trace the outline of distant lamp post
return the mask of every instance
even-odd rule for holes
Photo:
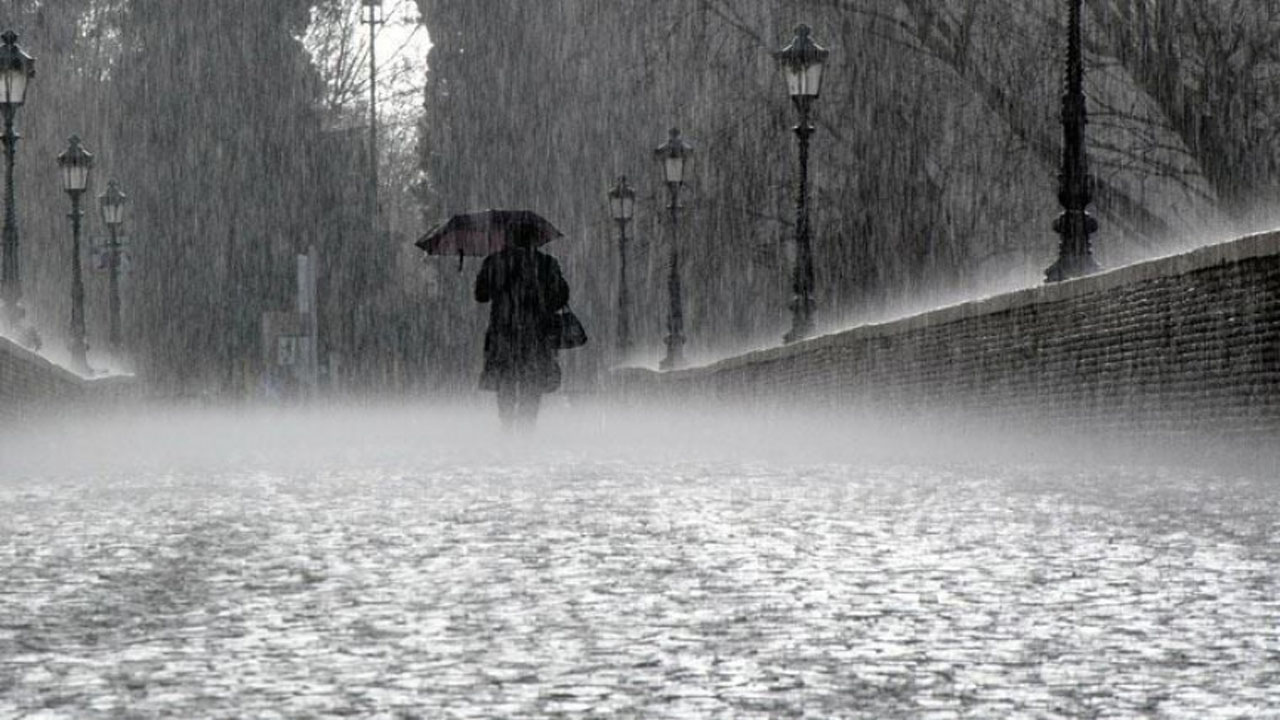
[[[629,323],[630,307],[627,268],[627,226],[634,216],[635,192],[628,184],[625,176],[621,176],[608,194],[611,215],[619,229],[619,283],[617,299],[618,304],[617,333],[616,339],[618,355],[624,360],[631,350],[630,327]]]
[[[22,295],[19,267],[19,239],[17,225],[14,180],[15,151],[20,136],[14,129],[16,111],[24,104],[26,92],[35,73],[34,60],[17,45],[18,35],[10,30],[0,35],[3,44],[0,48],[0,112],[3,112],[4,132],[0,139],[5,147],[6,171],[5,215],[3,229],[3,269],[0,275],[0,298],[5,304],[5,322],[11,332],[18,333],[25,313],[20,306]]]
[[[69,140],[68,149],[59,155],[57,159],[62,172],[63,189],[71,199],[72,209],[69,215],[72,225],[71,275],[72,279],[71,300],[70,342],[71,362],[74,370],[86,375],[90,373],[88,362],[84,307],[85,297],[81,261],[81,230],[83,214],[81,207],[82,196],[88,189],[91,169],[93,165],[93,155],[84,148],[79,137],[73,135]]]
[[[369,51],[370,133],[369,140],[370,174],[368,191],[373,231],[378,230],[379,210],[379,163],[378,140],[377,83],[376,41],[377,27],[385,22],[383,14],[383,0],[361,0],[364,13],[360,22],[369,25]]]
[[[1094,273],[1100,269],[1092,257],[1090,237],[1098,228],[1098,222],[1086,209],[1092,199],[1094,179],[1089,173],[1084,144],[1084,132],[1087,121],[1086,100],[1083,88],[1083,66],[1081,16],[1082,0],[1068,0],[1069,13],[1066,87],[1062,100],[1061,120],[1064,131],[1063,159],[1059,179],[1058,198],[1064,212],[1053,222],[1053,229],[1060,237],[1058,258],[1045,272],[1046,282],[1057,282]]]
[[[810,225],[808,205],[808,170],[809,140],[815,129],[810,120],[811,105],[819,97],[825,61],[830,52],[815,43],[810,36],[812,30],[806,25],[799,25],[793,42],[774,54],[786,78],[789,94],[799,113],[799,122],[793,129],[799,141],[799,175],[796,216],[796,254],[793,272],[792,328],[783,338],[788,343],[804,339],[812,333],[814,275],[810,236]]]
[[[686,165],[694,149],[681,137],[679,129],[672,128],[667,141],[655,150],[655,158],[661,163],[664,179],[669,190],[670,236],[670,269],[668,279],[669,310],[668,319],[667,354],[660,364],[662,370],[677,369],[684,364],[683,347],[685,343],[681,284],[679,266],[679,236],[678,231],[679,191],[684,182]]]
[[[118,352],[122,349],[121,330],[121,307],[119,283],[121,266],[121,246],[119,230],[124,221],[127,196],[119,188],[118,183],[114,180],[110,180],[106,190],[98,197],[103,220],[109,230],[108,258],[109,276],[109,311],[110,315],[109,334],[109,344],[113,352]]]

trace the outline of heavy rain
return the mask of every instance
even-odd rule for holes
[[[1280,1],[1103,0],[0,0],[0,106],[6,167],[0,285],[0,717],[1265,717],[1280,714],[1280,221]]]

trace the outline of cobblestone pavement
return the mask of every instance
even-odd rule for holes
[[[481,420],[430,421],[407,409],[382,413],[148,417],[12,430],[0,440],[0,717],[509,717],[557,715],[695,717],[1280,717],[1280,490],[1275,477],[1130,464],[1063,469],[1055,463],[853,455],[812,436],[789,453],[758,452],[761,443],[795,440],[766,429],[715,445],[718,430],[694,422],[621,428],[602,414],[563,430],[554,411],[538,439],[500,447]],[[828,433],[848,444],[868,443],[866,436]]]

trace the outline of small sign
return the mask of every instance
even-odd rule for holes
[[[90,247],[94,249],[105,249],[110,246],[111,241],[110,237],[105,237],[99,236],[91,238],[90,243]],[[117,243],[122,249],[127,248],[130,244],[129,237],[122,235],[117,237]]]
[[[277,340],[277,364],[283,366],[291,366],[296,364],[298,353],[298,342],[299,338],[295,336],[280,336]]]
[[[112,254],[106,245],[95,245],[90,246],[90,265],[93,270],[100,272],[110,271]],[[126,248],[121,248],[118,252],[119,272],[127,273],[132,269],[131,252]]]

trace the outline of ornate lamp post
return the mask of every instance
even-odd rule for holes
[[[105,192],[98,196],[103,219],[109,230],[108,258],[109,262],[109,310],[110,314],[109,337],[109,344],[113,352],[118,352],[122,349],[121,330],[121,307],[119,283],[121,260],[121,245],[119,237],[119,228],[123,224],[127,197],[119,188],[118,183],[114,180],[110,180]]]
[[[619,273],[617,333],[616,340],[619,357],[625,358],[631,350],[631,342],[629,322],[629,293],[627,273],[627,240],[626,229],[634,214],[635,192],[627,183],[626,177],[622,176],[608,194],[611,215],[619,227]]]
[[[34,60],[17,45],[18,35],[10,30],[0,35],[3,44],[0,48],[0,110],[3,114],[4,132],[0,140],[4,144],[6,160],[5,218],[3,228],[3,271],[0,277],[0,299],[4,302],[6,324],[12,333],[18,331],[25,313],[20,305],[22,294],[19,267],[19,243],[15,203],[14,173],[15,153],[19,134],[14,131],[15,112],[24,104],[29,81],[34,75]]]
[[[361,22],[369,25],[370,123],[369,151],[370,155],[369,201],[371,210],[372,227],[376,233],[378,228],[379,206],[379,193],[377,87],[377,67],[375,50],[377,30],[377,26],[384,23],[382,0],[361,0],[364,13]]]
[[[1065,92],[1062,101],[1061,121],[1064,129],[1063,163],[1059,176],[1058,199],[1064,210],[1053,224],[1054,231],[1060,235],[1058,259],[1045,272],[1046,282],[1057,282],[1093,273],[1100,269],[1092,257],[1090,237],[1098,228],[1098,222],[1085,210],[1092,200],[1093,178],[1089,173],[1084,146],[1084,131],[1087,121],[1086,100],[1083,88],[1083,74],[1081,11],[1082,0],[1068,0],[1068,50]]]
[[[684,364],[683,345],[684,345],[682,295],[679,269],[678,202],[679,189],[683,185],[687,161],[692,154],[693,148],[681,136],[678,128],[672,128],[667,141],[655,150],[655,157],[661,164],[670,199],[668,207],[670,215],[671,238],[670,245],[670,269],[668,279],[669,309],[668,318],[667,354],[660,364],[660,369],[665,370],[677,369]]]
[[[72,240],[71,267],[72,273],[70,339],[71,362],[74,370],[86,375],[91,372],[87,361],[87,349],[84,308],[85,293],[82,275],[80,238],[83,213],[81,209],[81,200],[89,185],[90,172],[93,164],[93,155],[84,148],[79,137],[73,135],[69,140],[69,148],[57,157],[62,173],[63,190],[71,197],[72,209],[69,215],[72,225]]]
[[[799,113],[799,122],[793,129],[799,141],[799,176],[796,217],[796,255],[793,273],[792,328],[784,337],[784,342],[788,343],[803,339],[811,333],[812,327],[814,273],[810,237],[808,202],[808,169],[809,139],[815,130],[809,119],[811,106],[819,96],[825,61],[830,51],[816,44],[810,37],[811,29],[806,25],[799,25],[793,42],[774,54],[786,78],[790,96]]]

